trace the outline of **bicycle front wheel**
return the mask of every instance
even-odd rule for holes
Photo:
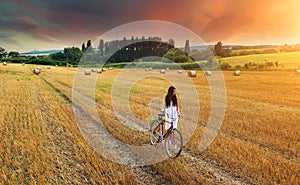
[[[172,133],[165,139],[165,148],[168,156],[172,158],[177,157],[179,156],[182,150],[183,144],[183,139],[181,134],[179,130],[175,129],[174,129]]]
[[[160,125],[158,121],[154,121],[153,124],[152,123],[150,127],[149,134],[150,144],[152,145],[156,144],[161,140],[159,140],[161,135],[160,132]]]

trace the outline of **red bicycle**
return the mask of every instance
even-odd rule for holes
[[[158,114],[158,118],[155,119],[150,125],[149,136],[151,145],[155,145],[163,141],[164,139],[165,143],[165,147],[167,155],[172,158],[177,157],[179,156],[182,150],[183,144],[183,140],[181,132],[177,129],[173,128],[173,124],[176,119],[178,119],[178,117],[176,118],[172,118],[167,115],[172,121],[167,123],[170,123],[171,125],[164,135],[163,134],[163,127],[165,122],[167,122],[164,118],[165,114]]]

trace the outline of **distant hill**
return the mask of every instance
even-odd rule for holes
[[[34,50],[32,51],[21,53],[23,55],[48,55],[53,53],[62,52],[64,51],[62,50]]]
[[[238,47],[243,48],[265,48],[276,47],[278,46],[272,45],[258,45],[254,46],[234,45],[223,45],[223,48],[240,48]],[[190,46],[191,49],[202,50],[200,49],[214,48],[214,45],[199,45],[197,46]],[[184,47],[179,47],[182,49],[184,49]]]
[[[190,46],[190,49],[194,50],[192,49],[198,49],[196,50],[203,49],[212,48],[215,46],[213,45],[203,45],[199,46]],[[184,47],[181,48],[184,49]]]

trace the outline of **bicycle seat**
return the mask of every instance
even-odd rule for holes
[[[165,115],[160,113],[159,112],[158,117],[160,117],[160,118],[164,116]]]
[[[156,114],[158,115],[158,119],[162,119],[165,115],[163,114]]]

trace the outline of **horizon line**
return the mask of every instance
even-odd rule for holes
[[[244,44],[223,44],[223,46],[285,46],[285,45],[289,46],[300,45],[300,43],[298,44],[248,44],[250,45]],[[60,51],[64,50],[64,48],[75,47],[77,46],[69,46],[61,49],[33,49],[34,50],[20,52],[21,54],[25,54],[31,52],[43,52],[47,51],[60,50]],[[205,45],[192,45],[189,47],[197,47],[201,46],[199,47],[212,46],[216,44],[207,44]],[[175,46],[178,48],[186,47],[183,45],[181,46]],[[78,48],[80,48],[79,46]]]

